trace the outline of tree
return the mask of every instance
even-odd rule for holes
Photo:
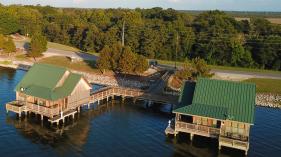
[[[136,59],[136,55],[131,51],[130,47],[124,47],[124,48],[120,57],[118,68],[119,71],[126,74],[131,73],[134,71],[134,66]]]
[[[33,35],[31,41],[30,45],[30,49],[29,56],[34,57],[34,59],[37,57],[41,56],[43,52],[45,52],[47,49],[47,41],[45,37],[39,33],[37,33]]]
[[[3,49],[4,45],[4,42],[5,38],[3,34],[0,34],[0,49]]]
[[[176,73],[176,76],[181,79],[183,80],[187,80],[190,79],[195,80],[199,77],[212,77],[213,75],[213,73],[211,73],[211,69],[210,69],[205,61],[205,60],[198,58],[193,58],[190,64],[186,61],[185,62],[182,69]]]
[[[105,73],[105,70],[109,70],[112,69],[112,66],[110,62],[109,62],[112,56],[111,55],[111,48],[110,50],[109,46],[105,46],[100,53],[99,59],[97,61],[97,67],[103,72],[101,73]]]
[[[147,70],[149,67],[147,59],[143,56],[141,55],[137,55],[135,62],[134,72],[138,74],[140,74]]]
[[[6,38],[8,39],[4,39],[3,48],[4,52],[9,54],[16,51],[16,47],[11,37]]]
[[[193,78],[202,77],[209,77],[213,76],[213,73],[211,73],[211,69],[208,66],[205,60],[203,59],[201,59],[197,57],[198,58],[193,59],[191,64],[192,66],[193,71],[194,69],[192,76],[193,74]]]
[[[186,60],[185,60],[183,64],[182,69],[176,72],[175,75],[177,77],[182,80],[187,80],[192,78],[193,69],[192,68],[190,63]]]
[[[3,34],[9,34],[17,32],[19,29],[19,25],[16,18],[11,14],[7,12],[7,10],[0,9],[0,33]]]

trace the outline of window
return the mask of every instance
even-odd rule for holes
[[[197,124],[201,125],[202,123],[202,118],[200,117],[195,118],[197,119]]]
[[[202,118],[202,124],[206,126],[207,126],[207,118]]]
[[[193,123],[197,123],[197,117],[193,116]]]

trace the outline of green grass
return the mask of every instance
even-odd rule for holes
[[[157,60],[158,64],[167,65],[171,66],[175,66],[175,61],[161,60]],[[183,62],[176,62],[177,66],[182,66],[183,64]]]
[[[15,56],[16,59],[20,61],[29,61],[30,60],[27,56],[26,54],[22,54]]]
[[[249,68],[237,67],[221,66],[209,65],[211,69],[218,70],[226,70],[235,71],[250,72],[262,73],[273,74],[281,74],[281,71],[267,70],[261,69]]]
[[[0,64],[7,65],[9,65],[13,63],[10,61],[0,61]]]
[[[66,57],[62,57],[54,56],[55,57],[50,57],[42,59],[38,62],[43,63],[50,64],[59,66],[64,67],[75,70],[80,71],[82,71],[90,73],[100,73],[100,71],[96,68],[95,63],[94,61],[83,61],[71,62],[71,60],[70,59]]]
[[[256,84],[257,92],[260,93],[268,93],[277,94],[281,94],[281,78],[280,80],[278,79],[266,79],[256,78],[253,78],[249,79],[243,81],[245,82],[249,82],[254,83]]]
[[[69,46],[65,45],[52,42],[48,42],[47,47],[50,48],[61,50],[70,51],[80,51],[80,50],[74,47]]]
[[[236,71],[247,72],[251,72],[271,74],[281,74],[281,71],[268,70],[260,69],[249,68],[237,67],[223,66],[209,65],[210,68],[214,70],[223,70]],[[170,66],[174,66],[175,64],[175,62],[173,61],[161,60],[157,60],[159,64],[167,65]],[[179,66],[183,65],[183,62],[177,62],[177,66]]]

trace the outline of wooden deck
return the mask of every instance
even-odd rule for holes
[[[21,113],[23,112],[27,112],[28,111],[27,107],[24,102],[20,101],[13,101],[6,104],[6,108],[7,114],[9,111],[19,114],[19,117],[21,117]]]
[[[249,149],[249,141],[243,141],[235,139],[233,139],[226,137],[220,136],[219,139],[219,148],[220,150],[222,145],[223,146],[237,149],[244,150],[246,155],[247,155],[247,153]]]
[[[58,115],[54,117],[49,119],[48,121],[52,123],[59,123],[60,119],[61,120],[64,122],[65,117],[73,116],[72,117],[74,120],[74,115],[78,112],[76,110],[72,109],[64,112],[63,113],[62,115]]]
[[[200,125],[193,124],[184,122],[179,122],[177,121],[175,125],[175,133],[179,132],[183,132],[198,135],[208,137],[214,138],[218,138],[220,134],[220,128],[216,128]]]
[[[64,118],[75,114],[75,113],[80,111],[80,107],[84,105],[88,105],[88,106],[92,103],[98,102],[98,103],[102,100],[107,99],[107,101],[115,96],[120,96],[124,98],[128,97],[136,99],[141,99],[156,102],[169,104],[176,105],[177,103],[178,98],[177,96],[167,95],[152,94],[146,91],[138,89],[127,88],[115,87],[106,87],[92,93],[91,93],[90,97],[84,98],[82,100],[78,100],[70,104],[67,104],[67,108],[63,108],[63,113],[61,116],[61,109],[58,107],[48,107],[23,101],[16,101],[10,102],[6,104],[6,108],[7,112],[11,111],[17,113],[20,117],[23,111],[24,113],[31,112],[32,112],[36,114],[40,114],[42,121],[44,116],[49,118],[50,123],[57,123],[61,120],[65,121],[64,120]]]

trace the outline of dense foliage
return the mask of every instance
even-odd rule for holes
[[[45,52],[47,49],[47,41],[45,37],[39,33],[36,33],[32,36],[30,44],[30,49],[29,56],[34,57],[34,58],[37,57],[41,56],[43,52]]]
[[[150,58],[170,60],[190,60],[197,57],[203,58],[208,64],[232,66],[251,67],[270,69],[281,70],[281,26],[270,22],[262,18],[253,18],[249,21],[236,21],[235,18],[221,11],[209,11],[194,15],[169,9],[163,10],[162,8],[142,9],[136,9],[132,10],[126,9],[69,9],[35,6],[0,6],[0,33],[8,34],[16,32],[32,35],[36,32],[41,32],[51,41],[74,46],[84,51],[93,52],[100,52],[104,49],[113,45],[121,41],[122,29],[123,24],[125,24],[125,45],[129,47],[132,51]]]
[[[0,54],[1,52],[9,54],[13,52],[16,52],[16,47],[11,37],[9,36],[5,36],[1,34],[0,35]]]
[[[127,74],[140,74],[144,72],[144,71],[148,69],[148,63],[145,57],[142,56],[132,52],[131,48],[127,46],[123,47],[120,43],[115,43],[117,44],[113,44],[110,48],[109,46],[105,46],[100,52],[100,56],[97,62],[97,66],[104,74],[105,70],[111,70],[116,71]]]
[[[176,72],[175,76],[182,80],[195,80],[199,77],[212,77],[213,75],[213,73],[211,73],[211,69],[209,68],[207,64],[204,60],[197,57],[197,58],[192,59],[191,62],[189,62],[185,61],[182,67],[183,68]]]

